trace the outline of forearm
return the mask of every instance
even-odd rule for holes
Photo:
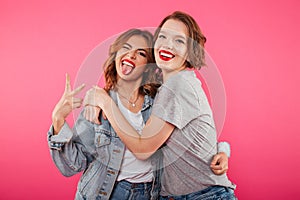
[[[172,132],[174,127],[170,124],[163,121],[159,119],[154,116],[150,116],[150,117],[142,131],[141,135],[131,126],[112,99],[109,99],[104,106],[103,110],[115,131],[127,147],[140,159],[145,159],[151,155],[165,142]]]
[[[79,146],[83,146],[80,143],[76,142],[76,138],[75,140],[71,139],[73,135],[73,132],[67,124],[65,123],[62,127],[58,135],[53,135],[54,129],[52,125],[48,133],[48,140],[51,156],[55,164],[61,173],[65,176],[71,176],[85,169],[87,161],[86,157],[85,156],[81,151]]]
[[[70,155],[73,154],[74,156],[74,152],[70,149],[73,149],[74,148],[73,144],[63,145],[63,150],[60,151],[58,150],[51,149],[50,152],[52,159],[54,162],[56,166],[61,173],[62,174],[67,177],[72,176],[82,171],[86,168],[86,160],[79,159],[73,160],[69,160]],[[85,157],[78,156],[78,157],[83,158]]]
[[[72,130],[66,122],[65,122],[57,135],[54,135],[54,128],[55,127],[51,126],[48,133],[48,142],[52,158],[58,168],[62,174],[66,176],[70,176],[75,174],[81,171],[86,169],[87,165],[93,158],[92,152],[94,152],[94,142],[95,134],[94,125],[86,120],[83,116],[83,110],[77,119],[73,129]]]
[[[139,133],[134,129],[123,115],[116,104],[115,103],[111,98],[108,98],[108,99],[105,104],[105,105],[102,109],[113,128],[118,135],[125,144],[130,150],[134,152],[138,152],[140,151],[139,147],[142,141],[141,140]]]

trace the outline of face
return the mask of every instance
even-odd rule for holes
[[[181,70],[185,68],[185,62],[187,58],[187,54],[188,50],[187,46],[188,42],[188,32],[187,28],[183,22],[177,20],[171,19],[167,20],[161,28],[154,46],[154,53],[156,62],[159,68],[166,71],[177,71]]]
[[[115,61],[116,65],[116,69],[119,77],[122,80],[132,81],[136,81],[138,79],[142,79],[142,75],[145,70],[146,70],[147,58],[147,53],[146,49],[149,48],[146,41],[144,37],[138,35],[134,35],[125,42],[119,51],[117,52]]]

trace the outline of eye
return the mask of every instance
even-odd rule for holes
[[[161,34],[159,34],[158,38],[163,39],[167,38],[164,36],[166,35]]]
[[[175,41],[180,44],[186,44],[184,43],[186,42],[181,39],[176,39]]]
[[[143,51],[138,51],[138,54],[142,56],[142,57],[146,57],[146,53]]]
[[[127,50],[131,50],[130,49],[128,45],[123,45],[122,48]]]

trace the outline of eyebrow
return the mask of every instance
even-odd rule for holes
[[[138,48],[137,50],[147,52],[146,50],[142,48]],[[130,47],[132,50],[132,45],[131,45],[128,43],[123,44],[126,45]]]
[[[130,47],[131,48],[133,47],[129,44],[127,43],[123,44],[126,45]]]
[[[175,34],[175,37],[178,37],[183,39],[186,40],[186,37],[182,35],[178,34]],[[163,30],[161,30],[160,33],[166,34],[167,32]]]

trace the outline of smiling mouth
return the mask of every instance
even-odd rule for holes
[[[175,57],[175,55],[168,51],[165,50],[160,50],[159,53],[160,60],[161,59],[165,61],[169,61]]]
[[[128,75],[132,72],[135,67],[135,64],[131,61],[127,59],[123,59],[121,62],[121,70],[124,75]]]

